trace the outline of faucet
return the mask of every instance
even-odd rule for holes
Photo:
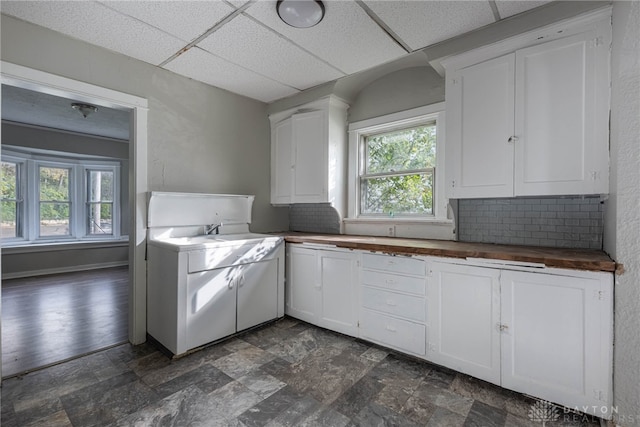
[[[217,224],[213,224],[205,225],[205,234],[207,235],[211,235],[215,231],[216,236],[218,233],[219,235],[219,229],[224,225],[221,223]]]

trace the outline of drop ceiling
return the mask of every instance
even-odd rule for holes
[[[315,86],[396,60],[423,48],[539,6],[548,2],[523,0],[515,1],[424,1],[336,0],[324,1],[326,12],[324,19],[314,27],[306,29],[293,28],[282,22],[276,14],[276,0],[237,1],[1,1],[0,12],[169,70],[181,75],[267,103],[291,96]]]

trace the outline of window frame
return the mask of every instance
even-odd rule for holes
[[[21,173],[22,177],[23,204],[20,220],[23,226],[22,231],[22,236],[2,239],[2,247],[9,247],[33,244],[49,244],[91,241],[120,240],[121,236],[121,220],[120,203],[121,191],[120,162],[113,160],[105,160],[88,157],[74,157],[56,154],[32,153],[2,149],[1,161],[17,162],[23,165]],[[40,211],[39,171],[41,166],[46,167],[69,169],[69,234],[41,236]],[[87,181],[87,173],[90,170],[112,171],[114,175],[112,234],[90,234],[88,225],[89,219]]]
[[[356,122],[350,124],[348,129],[349,137],[348,212],[347,221],[400,222],[404,220],[423,222],[451,222],[447,217],[448,200],[445,196],[444,181],[444,160],[445,122],[444,101],[443,102]],[[361,184],[361,178],[364,167],[365,137],[373,135],[421,126],[435,122],[436,130],[436,162],[433,177],[433,215],[415,214],[406,214],[395,216],[391,216],[383,214],[361,214],[362,197]]]

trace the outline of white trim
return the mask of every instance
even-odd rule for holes
[[[42,243],[26,244],[17,246],[3,247],[2,250],[3,254],[8,255],[27,253],[50,252],[56,252],[70,250],[100,249],[105,248],[122,247],[130,245],[128,239],[124,238],[119,240],[89,241],[78,241]]]
[[[441,102],[432,104],[386,115],[351,123],[349,125],[348,132],[357,131],[375,131],[375,126],[383,126],[393,122],[397,122],[406,120],[409,121],[415,120],[419,116],[429,115],[441,112],[445,110],[445,102]]]
[[[144,98],[22,66],[0,60],[0,79],[3,84],[20,87],[74,99],[81,102],[87,102],[96,105],[119,109],[131,109],[129,158],[130,174],[134,179],[130,180],[130,201],[129,205],[131,222],[130,230],[129,271],[130,282],[129,301],[129,341],[134,344],[143,343],[146,339],[146,263],[145,259],[146,239],[146,196],[148,189],[147,171],[148,101]]]
[[[40,276],[45,275],[75,272],[117,267],[123,266],[127,266],[129,262],[123,261],[114,261],[112,262],[80,265],[76,266],[64,267],[47,269],[33,270],[21,272],[2,274],[2,280],[6,280],[19,278]]]

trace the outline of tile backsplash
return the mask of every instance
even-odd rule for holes
[[[290,231],[310,232],[333,234],[340,234],[340,229],[341,221],[340,216],[336,210],[332,207],[330,203],[312,203],[307,204],[294,204],[289,206],[289,227]]]
[[[568,196],[563,197],[488,199],[459,199],[458,204],[458,237],[459,241],[575,248],[602,249],[604,221],[603,214],[605,208],[599,196]]]

